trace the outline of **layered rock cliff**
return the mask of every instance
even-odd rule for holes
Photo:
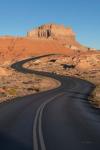
[[[72,30],[72,29],[68,27],[66,29],[63,25],[49,24],[45,24],[47,25],[43,25],[37,28],[32,30],[33,31],[28,32],[28,36],[30,37],[37,38],[71,38],[75,39],[75,34]]]
[[[63,25],[51,24],[46,24],[44,25],[37,27],[39,28],[34,29],[26,34],[28,35],[27,36],[31,38],[40,39],[48,39],[57,40],[62,43],[62,44],[68,48],[74,49],[77,50],[85,50],[89,49],[83,46],[79,43],[76,40],[76,35],[73,31],[72,28],[68,27],[64,27]]]

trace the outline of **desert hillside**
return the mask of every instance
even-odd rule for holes
[[[71,49],[78,50],[88,50],[88,48],[84,46],[78,42],[77,42],[76,38],[76,34],[75,33],[71,27],[65,27],[64,25],[50,24],[45,24],[41,26],[38,27],[38,28],[31,30],[33,31],[28,32],[27,36],[31,38],[38,39],[50,39],[58,41],[64,46]]]
[[[55,53],[68,54],[72,54],[73,52],[80,51],[82,52],[91,51],[92,49],[86,47],[79,43],[76,39],[76,35],[72,29],[68,27],[65,27],[61,25],[51,24],[45,24],[47,25],[43,25],[31,31],[29,31],[25,37],[14,37],[8,36],[0,37],[0,64],[6,63],[7,64],[14,61],[17,61],[26,57],[29,57],[34,55],[38,55],[50,53]]]
[[[72,52],[69,48],[65,48],[59,41],[52,40],[38,39],[24,38],[7,37],[3,37],[1,38],[0,39],[0,61],[1,63],[4,62],[14,61],[19,59],[23,59],[23,58],[32,56],[37,55],[45,54],[50,53],[63,53],[67,54],[68,53],[72,53]]]

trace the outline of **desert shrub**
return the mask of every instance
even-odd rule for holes
[[[26,89],[29,91],[33,91],[35,89],[31,88]]]
[[[56,62],[56,59],[52,59],[48,62]]]
[[[34,82],[31,80],[29,81],[24,81],[21,83],[26,84],[32,84]]]
[[[39,88],[35,88],[35,91],[38,92],[40,91]]]
[[[71,64],[60,64],[62,65],[64,69],[71,69],[75,68],[75,66]]]
[[[11,95],[16,95],[16,91],[17,92],[15,88],[12,88],[8,90],[8,94]]]

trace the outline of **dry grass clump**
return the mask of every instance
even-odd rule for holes
[[[15,97],[28,95],[36,93],[47,90],[54,88],[59,85],[58,84],[56,81],[55,81],[51,79],[47,80],[49,79],[44,77],[34,75],[32,74],[26,74],[20,73],[15,71],[10,68],[9,69],[10,75],[5,75],[5,76],[0,75],[0,102],[5,101],[9,99],[11,99]]]

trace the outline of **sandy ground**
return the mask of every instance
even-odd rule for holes
[[[45,77],[28,74],[27,75],[22,73],[19,73],[13,70],[9,67],[3,67],[5,66],[1,67],[0,68],[0,103],[4,101],[11,100],[16,97],[18,97],[26,95],[33,94],[44,91],[52,89],[57,87],[58,85],[59,87],[59,82],[55,80],[53,80],[50,78],[45,78]]]
[[[51,72],[62,75],[67,76],[75,76],[79,78],[87,80],[95,84],[96,86],[96,88],[92,94],[91,97],[92,102],[95,106],[100,108],[100,54],[91,55],[87,54],[89,55],[80,55],[82,56],[77,55],[73,57],[74,56],[69,56],[61,55],[51,56],[43,58],[40,59],[35,61],[36,62],[31,61],[25,64],[24,67],[31,69],[35,69],[35,70]]]

